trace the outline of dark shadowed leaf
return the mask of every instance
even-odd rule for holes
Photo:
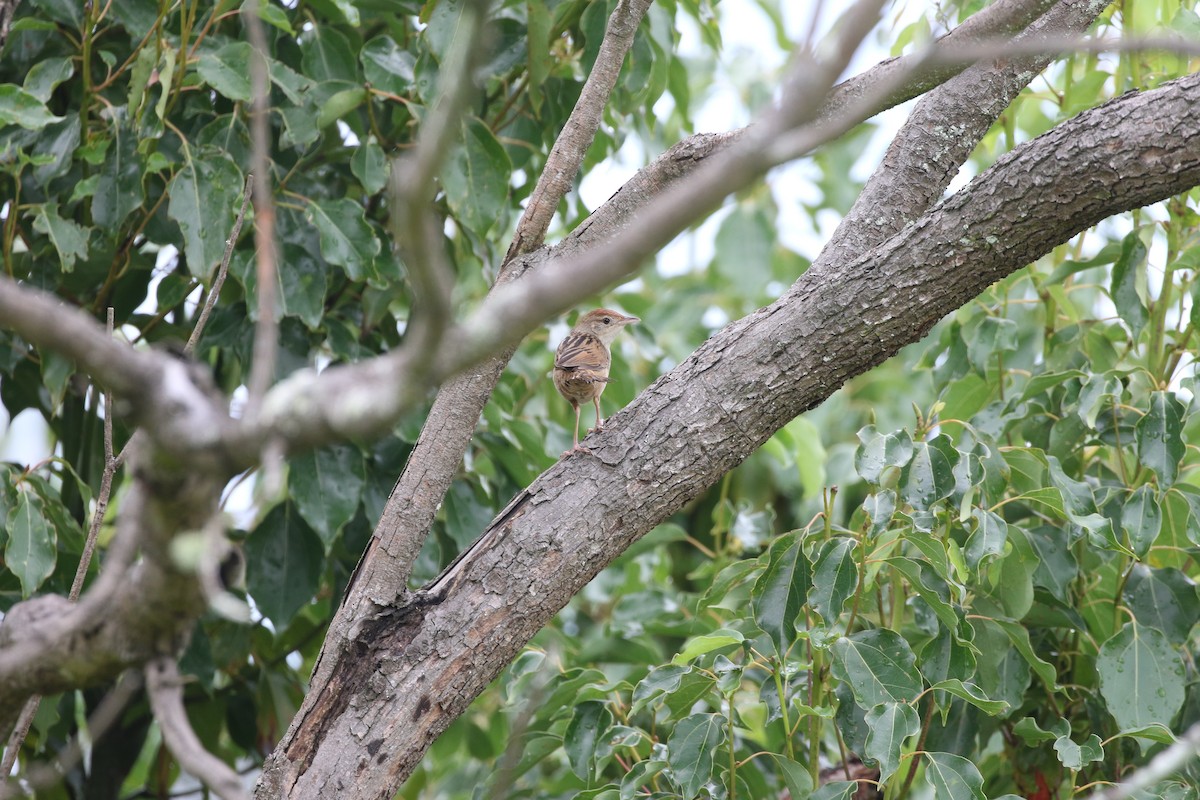
[[[777,539],[770,548],[767,569],[756,582],[753,593],[753,609],[755,621],[771,638],[779,655],[785,654],[795,634],[795,622],[807,598],[811,583],[811,568],[802,548],[802,542],[799,532],[792,532]]]
[[[1151,394],[1149,412],[1137,423],[1136,432],[1139,460],[1156,473],[1161,487],[1168,488],[1174,483],[1178,473],[1179,462],[1186,450],[1182,435],[1185,408],[1172,391],[1156,391]]]
[[[284,502],[272,509],[247,538],[245,546],[247,565],[247,588],[259,610],[279,627],[285,625],[296,611],[311,600],[317,588],[324,561],[324,552],[320,539],[305,522],[292,502]]]
[[[812,586],[807,599],[811,606],[825,621],[827,625],[832,625],[840,614],[847,599],[852,596],[858,583],[858,568],[855,558],[857,543],[849,537],[834,537],[822,545],[815,558],[812,569]]]
[[[298,512],[318,535],[328,551],[340,531],[353,517],[360,501],[365,483],[365,464],[361,451],[351,445],[337,445],[310,451],[291,460],[288,481]]]

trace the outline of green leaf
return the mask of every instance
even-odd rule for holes
[[[807,800],[813,792],[813,785],[811,775],[807,768],[795,761],[777,753],[766,753],[765,756],[773,761],[783,782],[785,787],[793,800]]]
[[[996,512],[974,507],[971,514],[976,526],[966,541],[965,556],[972,569],[978,569],[983,559],[997,557],[1003,554],[1008,541],[1009,529],[1005,520]]]
[[[259,610],[280,628],[288,623],[297,610],[309,602],[315,594],[324,565],[324,552],[320,539],[305,522],[291,502],[285,502],[272,509],[247,538],[245,548],[247,567],[247,588]]]
[[[29,130],[39,130],[52,123],[60,121],[64,118],[51,113],[40,99],[32,93],[12,84],[0,84],[0,126],[16,125]]]
[[[552,20],[548,5],[540,0],[527,0],[526,9],[528,40],[528,72],[531,89],[530,95],[535,111],[539,111],[544,94],[541,88],[555,63],[551,39],[552,31]]]
[[[1200,600],[1197,596],[1197,586],[1186,574],[1175,568],[1154,569],[1140,564],[1134,566],[1125,587],[1124,598],[1130,610],[1139,624],[1162,631],[1174,645],[1183,645],[1188,640],[1192,629],[1200,616]]]
[[[74,73],[73,63],[69,58],[57,57],[38,61],[31,67],[24,80],[24,89],[39,101],[43,103],[48,101],[56,87],[71,77]]]
[[[317,124],[318,128],[323,128],[344,117],[367,101],[368,95],[366,89],[359,87],[353,87],[336,92],[329,96],[321,106],[318,115]]]
[[[990,700],[975,684],[965,683],[958,679],[947,679],[932,685],[931,689],[945,692],[963,700],[993,716],[999,715],[1009,708],[1009,703],[999,700]]]
[[[263,0],[244,0],[241,7],[242,14],[251,11],[265,22],[293,36],[295,32],[283,8]]]
[[[341,444],[307,452],[290,461],[288,482],[291,496],[295,501],[298,512],[317,534],[328,552],[341,530],[354,516],[360,502],[366,481],[366,466],[361,452],[353,445]]]
[[[460,223],[478,235],[485,235],[501,217],[506,207],[509,190],[509,180],[512,168],[508,154],[486,125],[480,120],[471,116],[462,123],[462,141],[452,152],[442,172],[442,180],[449,206]]]
[[[862,505],[864,511],[870,520],[870,534],[876,536],[886,530],[895,513],[897,497],[894,491],[888,489],[875,492],[867,496]]]
[[[1128,538],[1130,548],[1140,558],[1148,553],[1162,528],[1162,510],[1159,504],[1155,490],[1151,485],[1145,484],[1136,490],[1122,508],[1121,517],[1121,526]]]
[[[385,154],[373,135],[355,149],[350,161],[351,170],[355,176],[359,180],[367,194],[372,195],[377,193],[385,187],[389,178],[389,165]]]
[[[879,434],[871,424],[858,431],[857,436],[860,444],[855,453],[855,468],[859,475],[869,483],[878,485],[884,469],[891,467],[902,467],[911,459],[913,451],[913,443],[907,431],[902,430],[893,434]]]
[[[672,660],[673,665],[685,665],[700,656],[722,648],[740,644],[745,640],[744,635],[737,631],[723,628],[714,632],[693,637],[686,642],[684,647]]]
[[[356,62],[349,40],[333,25],[317,25],[302,35],[300,45],[302,51],[301,74],[318,83],[330,81],[339,81],[357,84],[361,82],[357,73]]]
[[[875,706],[866,713],[865,720],[869,730],[863,755],[878,762],[880,773],[879,782],[886,781],[898,768],[904,740],[920,731],[920,717],[914,709],[906,703],[889,702]]]
[[[107,230],[110,236],[116,236],[121,224],[132,211],[139,208],[145,198],[141,178],[141,167],[136,149],[137,138],[133,130],[118,126],[113,129],[115,139],[108,148],[92,201],[92,215],[96,224]]]
[[[833,781],[822,786],[810,796],[810,800],[850,800],[859,787],[858,783],[854,781]]]
[[[640,796],[640,790],[669,767],[666,761],[654,759],[647,760],[639,761],[632,766],[622,779],[620,793],[621,800],[633,800]]]
[[[980,375],[987,376],[988,364],[993,356],[1016,350],[1018,327],[1014,320],[997,317],[987,316],[981,319],[977,328],[968,337],[968,360]]]
[[[899,489],[901,497],[917,510],[929,510],[937,501],[947,498],[953,493],[956,483],[953,472],[957,459],[957,454],[947,436],[940,434],[929,440],[914,443],[912,459],[901,472]]]
[[[1111,297],[1122,320],[1129,326],[1135,341],[1149,319],[1148,311],[1137,290],[1137,277],[1146,261],[1147,249],[1142,241],[1138,229],[1127,234],[1122,243],[1121,253],[1112,268]]]
[[[184,251],[189,271],[202,281],[207,281],[221,261],[239,207],[238,202],[244,187],[244,177],[236,165],[221,153],[202,152],[194,159],[188,159],[172,180],[168,189],[169,198],[167,214],[178,223],[184,239]]]
[[[19,579],[23,598],[30,598],[55,569],[57,556],[57,538],[55,528],[45,514],[44,501],[25,484],[19,484],[15,506],[9,510],[7,518],[8,540],[5,547],[5,566]]]
[[[811,571],[809,563],[803,552],[800,532],[790,532],[773,542],[769,552],[767,569],[756,582],[752,593],[754,618],[759,627],[770,636],[779,655],[785,654],[795,635],[795,624],[808,595],[811,584]]]
[[[220,94],[232,100],[244,102],[252,99],[253,95],[250,78],[251,58],[255,55],[253,47],[248,42],[233,42],[225,45],[215,52],[206,52],[201,55],[196,70],[205,81]]]
[[[717,269],[730,283],[763,286],[771,279],[771,255],[776,239],[775,226],[762,208],[749,208],[739,203],[720,224],[715,239],[714,263]]]
[[[1064,767],[1071,770],[1080,770],[1090,763],[1104,760],[1104,752],[1100,738],[1095,734],[1090,734],[1083,744],[1076,744],[1067,736],[1062,736],[1055,741],[1054,747],[1057,757]]]
[[[327,262],[344,267],[350,280],[359,281],[366,279],[366,270],[380,250],[381,245],[372,228],[366,221],[363,206],[347,198],[321,201],[311,201],[306,207],[306,218],[316,226],[319,232],[321,253]]]
[[[611,727],[612,715],[603,702],[588,701],[576,705],[574,713],[564,735],[563,745],[573,772],[580,778],[590,782],[592,777],[596,747],[600,737]]]
[[[1011,642],[1043,683],[1047,689],[1054,691],[1058,690],[1057,675],[1054,666],[1039,657],[1034,651],[1030,640],[1029,629],[1015,622],[997,619],[989,622],[1000,627],[1007,635]]]
[[[808,601],[811,606],[823,619],[827,625],[832,625],[841,613],[846,600],[853,595],[859,581],[858,568],[854,555],[857,543],[849,537],[834,537],[822,545],[813,564],[811,584]]]
[[[86,259],[88,248],[88,230],[71,220],[65,219],[59,216],[57,202],[49,202],[37,207],[33,225],[34,230],[48,236],[59,256],[63,272],[67,273],[72,271],[76,259]]]
[[[359,55],[366,80],[375,88],[400,96],[408,96],[414,80],[415,59],[411,52],[401,48],[388,35],[374,37],[364,44]]]
[[[1162,488],[1169,488],[1177,479],[1179,463],[1186,451],[1182,435],[1185,408],[1173,392],[1156,391],[1151,394],[1149,411],[1135,426],[1139,460],[1147,467],[1154,471]]]
[[[936,800],[986,800],[982,790],[983,778],[978,769],[972,762],[960,756],[942,752],[931,752],[926,755],[925,770],[926,779],[932,787]]]
[[[1057,719],[1053,729],[1049,731],[1043,730],[1033,717],[1024,717],[1013,728],[1014,733],[1018,735],[1028,745],[1036,745],[1047,741],[1051,741],[1070,734],[1070,723],[1065,719]]]
[[[859,632],[839,639],[832,646],[833,659],[831,667],[834,677],[850,685],[857,704],[865,710],[886,702],[910,702],[921,692],[923,683],[915,665],[916,659],[907,641],[896,632],[884,628]]]
[[[725,734],[722,716],[702,713],[690,716],[678,723],[668,740],[668,759],[675,781],[679,786],[684,797],[689,798],[695,797],[703,786],[712,778],[714,751],[724,742]]]
[[[1096,667],[1100,680],[1100,691],[1120,729],[1125,730],[1157,723],[1169,726],[1175,714],[1183,703],[1185,691],[1183,660],[1162,631],[1127,622],[1117,633],[1102,645],[1096,659]]]

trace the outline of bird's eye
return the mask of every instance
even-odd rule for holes
[[[607,325],[611,324],[612,321],[610,317],[607,316],[602,319],[603,324]]]

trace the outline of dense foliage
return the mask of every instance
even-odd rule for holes
[[[1200,220],[1195,193],[1102,225],[1002,283],[940,324],[932,335],[781,430],[762,450],[603,573],[434,746],[402,797],[850,797],[850,753],[876,767],[886,798],[1063,798],[1126,775],[1200,718],[1196,684],[1200,511],[1192,355],[1200,313]],[[0,59],[0,251],[4,272],[105,317],[131,342],[186,342],[240,209],[250,156],[250,61],[238,3],[26,0]],[[457,1],[313,0],[259,7],[270,41],[272,169],[281,257],[279,372],[365,359],[401,342],[412,298],[388,235],[387,159],[411,145],[456,32]],[[414,413],[382,441],[347,443],[291,459],[281,494],[259,494],[240,517],[253,623],[206,616],[183,658],[191,720],[207,748],[246,771],[262,761],[294,713],[329,619],[419,430],[423,415]],[[462,306],[479,299],[493,278],[517,215],[595,59],[613,1],[496,2],[487,53],[437,199]],[[0,609],[39,592],[68,593],[104,465],[100,392],[65,359],[0,329],[0,399],[10,418],[31,409],[50,424],[53,455],[36,464],[0,464]],[[711,259],[685,270],[650,271],[605,299],[644,320],[617,355],[605,407],[621,405],[718,327],[775,297],[809,262],[780,241],[778,219],[796,199],[762,188],[742,197],[720,219]],[[555,329],[523,344],[491,401],[414,574],[429,580],[570,443],[571,411],[548,382]],[[721,52],[720,18],[708,0],[656,3],[638,34],[584,171],[613,158],[629,137],[653,152],[690,131]],[[976,153],[974,169],[1098,101],[1186,73],[1192,64],[1172,54],[1066,57],[1020,98]],[[180,777],[141,699],[78,763],[47,797],[167,796]],[[195,354],[229,393],[247,381],[257,304],[250,223]],[[873,129],[862,127],[809,160],[811,226],[854,200],[848,177]],[[23,749],[24,760],[47,760],[83,731],[101,690],[46,698]],[[1099,24],[1111,34],[1200,31],[1189,4],[1126,0]],[[1196,798],[1199,770],[1139,796]],[[939,22],[932,13],[889,33],[898,52]],[[757,75],[737,87],[753,106],[770,96],[773,75]],[[568,231],[589,211],[576,192],[560,208],[559,229]],[[679,54],[680,27],[699,31],[697,55]],[[783,34],[778,3],[761,5]]]

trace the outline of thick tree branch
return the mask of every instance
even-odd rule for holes
[[[781,300],[725,328],[613,418],[591,445],[592,453],[563,460],[523,491],[456,565],[412,601],[363,620],[353,657],[313,701],[314,712],[300,719],[300,729],[268,765],[258,796],[315,797],[345,788],[365,745],[374,759],[370,777],[354,784],[360,797],[388,796],[419,761],[428,746],[570,597],[625,548],[732,469],[795,415],[818,404],[848,380],[924,336],[935,322],[995,282],[1108,216],[1167,198],[1200,183],[1200,136],[1194,113],[1200,98],[1200,74],[1107,103],[1018,148],[958,193],[861,258],[811,268]]]

